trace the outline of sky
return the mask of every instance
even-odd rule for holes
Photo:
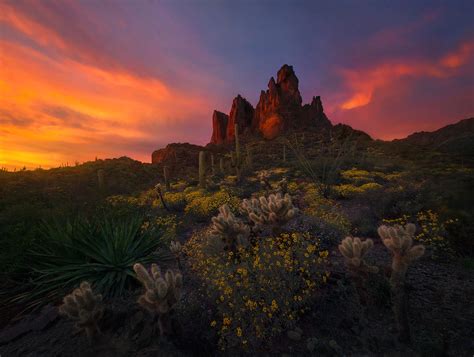
[[[255,106],[262,90],[283,64],[292,64],[300,81],[300,90],[305,104],[315,95],[320,95],[327,115],[333,123],[344,123],[365,131],[375,138],[387,140],[404,137],[415,131],[431,131],[474,115],[474,1],[412,1],[355,0],[351,1],[255,0],[228,1],[220,0],[0,0],[0,168],[46,168],[103,158],[126,156],[146,162],[151,161],[151,152],[171,142],[208,143],[212,132],[211,116],[214,109],[229,113],[233,97],[240,93]]]

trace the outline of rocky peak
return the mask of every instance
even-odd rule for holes
[[[331,122],[326,118],[320,96],[312,97],[312,103],[302,106],[302,99],[299,89],[299,81],[292,66],[285,64],[279,70],[276,77],[271,77],[268,83],[268,90],[262,90],[255,110],[246,99],[239,95],[233,100],[229,116],[219,112],[215,111],[213,115],[213,132],[211,140],[212,144],[233,143],[235,136],[234,125],[238,123],[239,131],[243,134],[252,133],[261,135],[267,139],[272,139],[290,129],[299,128],[320,130],[331,127]]]
[[[234,98],[229,116],[229,121],[227,127],[227,131],[225,140],[229,143],[233,142],[235,137],[235,124],[237,124],[239,129],[239,133],[244,134],[250,131],[253,117],[254,113],[254,109],[252,105],[244,98],[240,94]]]
[[[226,142],[226,136],[228,125],[229,120],[229,116],[221,112],[214,110],[212,119],[213,129],[210,143],[214,144],[219,145]]]
[[[284,64],[277,74],[277,84],[281,91],[282,95],[286,97],[298,105],[301,105],[302,101],[298,86],[299,86],[299,81],[295,74],[292,66]]]

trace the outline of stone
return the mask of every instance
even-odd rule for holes
[[[219,145],[223,144],[226,140],[227,132],[229,125],[229,116],[221,112],[214,110],[212,120],[213,129],[210,143],[213,144]],[[232,127],[233,129],[233,124]]]
[[[252,105],[244,98],[242,96],[238,95],[233,101],[230,113],[229,118],[225,140],[228,143],[233,143],[235,139],[235,124],[237,124],[239,129],[239,134],[248,134],[251,130],[252,122],[254,114],[254,109]]]

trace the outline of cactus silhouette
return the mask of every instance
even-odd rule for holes
[[[412,246],[416,228],[414,224],[409,223],[403,227],[399,225],[391,227],[383,225],[378,228],[378,233],[381,238],[384,245],[391,251],[393,256],[392,261],[392,272],[390,281],[391,285],[394,312],[397,321],[399,332],[399,340],[406,343],[411,343],[411,336],[409,322],[409,301],[408,290],[406,284],[406,278],[408,266],[423,255],[425,251],[425,247],[421,245]]]
[[[258,199],[244,200],[242,203],[241,209],[248,214],[249,219],[252,221],[255,227],[261,227],[265,225],[270,225],[272,228],[273,234],[278,235],[281,231],[281,227],[297,215],[298,209],[293,204],[290,195],[278,193],[276,194],[270,194],[268,198],[263,196]]]
[[[169,170],[168,166],[164,166],[163,169],[163,173],[164,177],[165,185],[167,191],[171,191],[169,190],[171,189],[170,184]]]
[[[139,304],[154,315],[158,317],[158,325],[161,336],[172,332],[171,325],[171,315],[172,309],[179,300],[181,296],[183,282],[181,273],[168,270],[163,275],[157,264],[152,264],[149,272],[142,264],[136,263],[133,268],[139,281],[141,282],[145,289],[144,294],[139,297],[138,302]]]
[[[370,238],[362,242],[360,238],[346,237],[341,243],[338,248],[345,260],[346,265],[352,274],[357,274],[370,272],[374,273],[378,272],[378,268],[374,266],[368,265],[364,259],[365,254],[373,247],[373,242]]]
[[[199,185],[201,188],[205,188],[206,186],[206,168],[205,153],[204,151],[200,151],[199,154]]]
[[[212,218],[213,225],[210,232],[211,237],[221,240],[224,244],[224,249],[237,252],[239,247],[246,246],[248,243],[248,239],[250,232],[250,228],[237,218],[235,216],[230,210],[229,205],[224,205],[219,208],[219,212],[218,216]]]
[[[103,316],[104,308],[102,302],[102,295],[98,294],[94,294],[89,283],[84,281],[80,285],[80,287],[76,289],[70,294],[64,297],[63,303],[59,308],[59,313],[62,315],[67,317],[72,320],[76,321],[75,325],[77,329],[85,331],[88,338],[91,343],[94,337],[101,333],[98,323]]]

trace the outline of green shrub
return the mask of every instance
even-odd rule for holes
[[[57,299],[64,296],[64,292],[78,285],[83,281],[87,281],[94,285],[97,290],[105,295],[120,295],[133,282],[133,263],[146,263],[162,259],[172,259],[171,255],[167,253],[161,235],[151,234],[150,230],[143,229],[143,218],[139,216],[131,216],[127,218],[114,219],[108,217],[91,221],[79,218],[72,222],[47,224],[43,227],[43,238],[29,254],[33,277],[31,283],[24,288],[26,292],[18,294],[12,301],[28,302],[31,306],[40,305]]]

